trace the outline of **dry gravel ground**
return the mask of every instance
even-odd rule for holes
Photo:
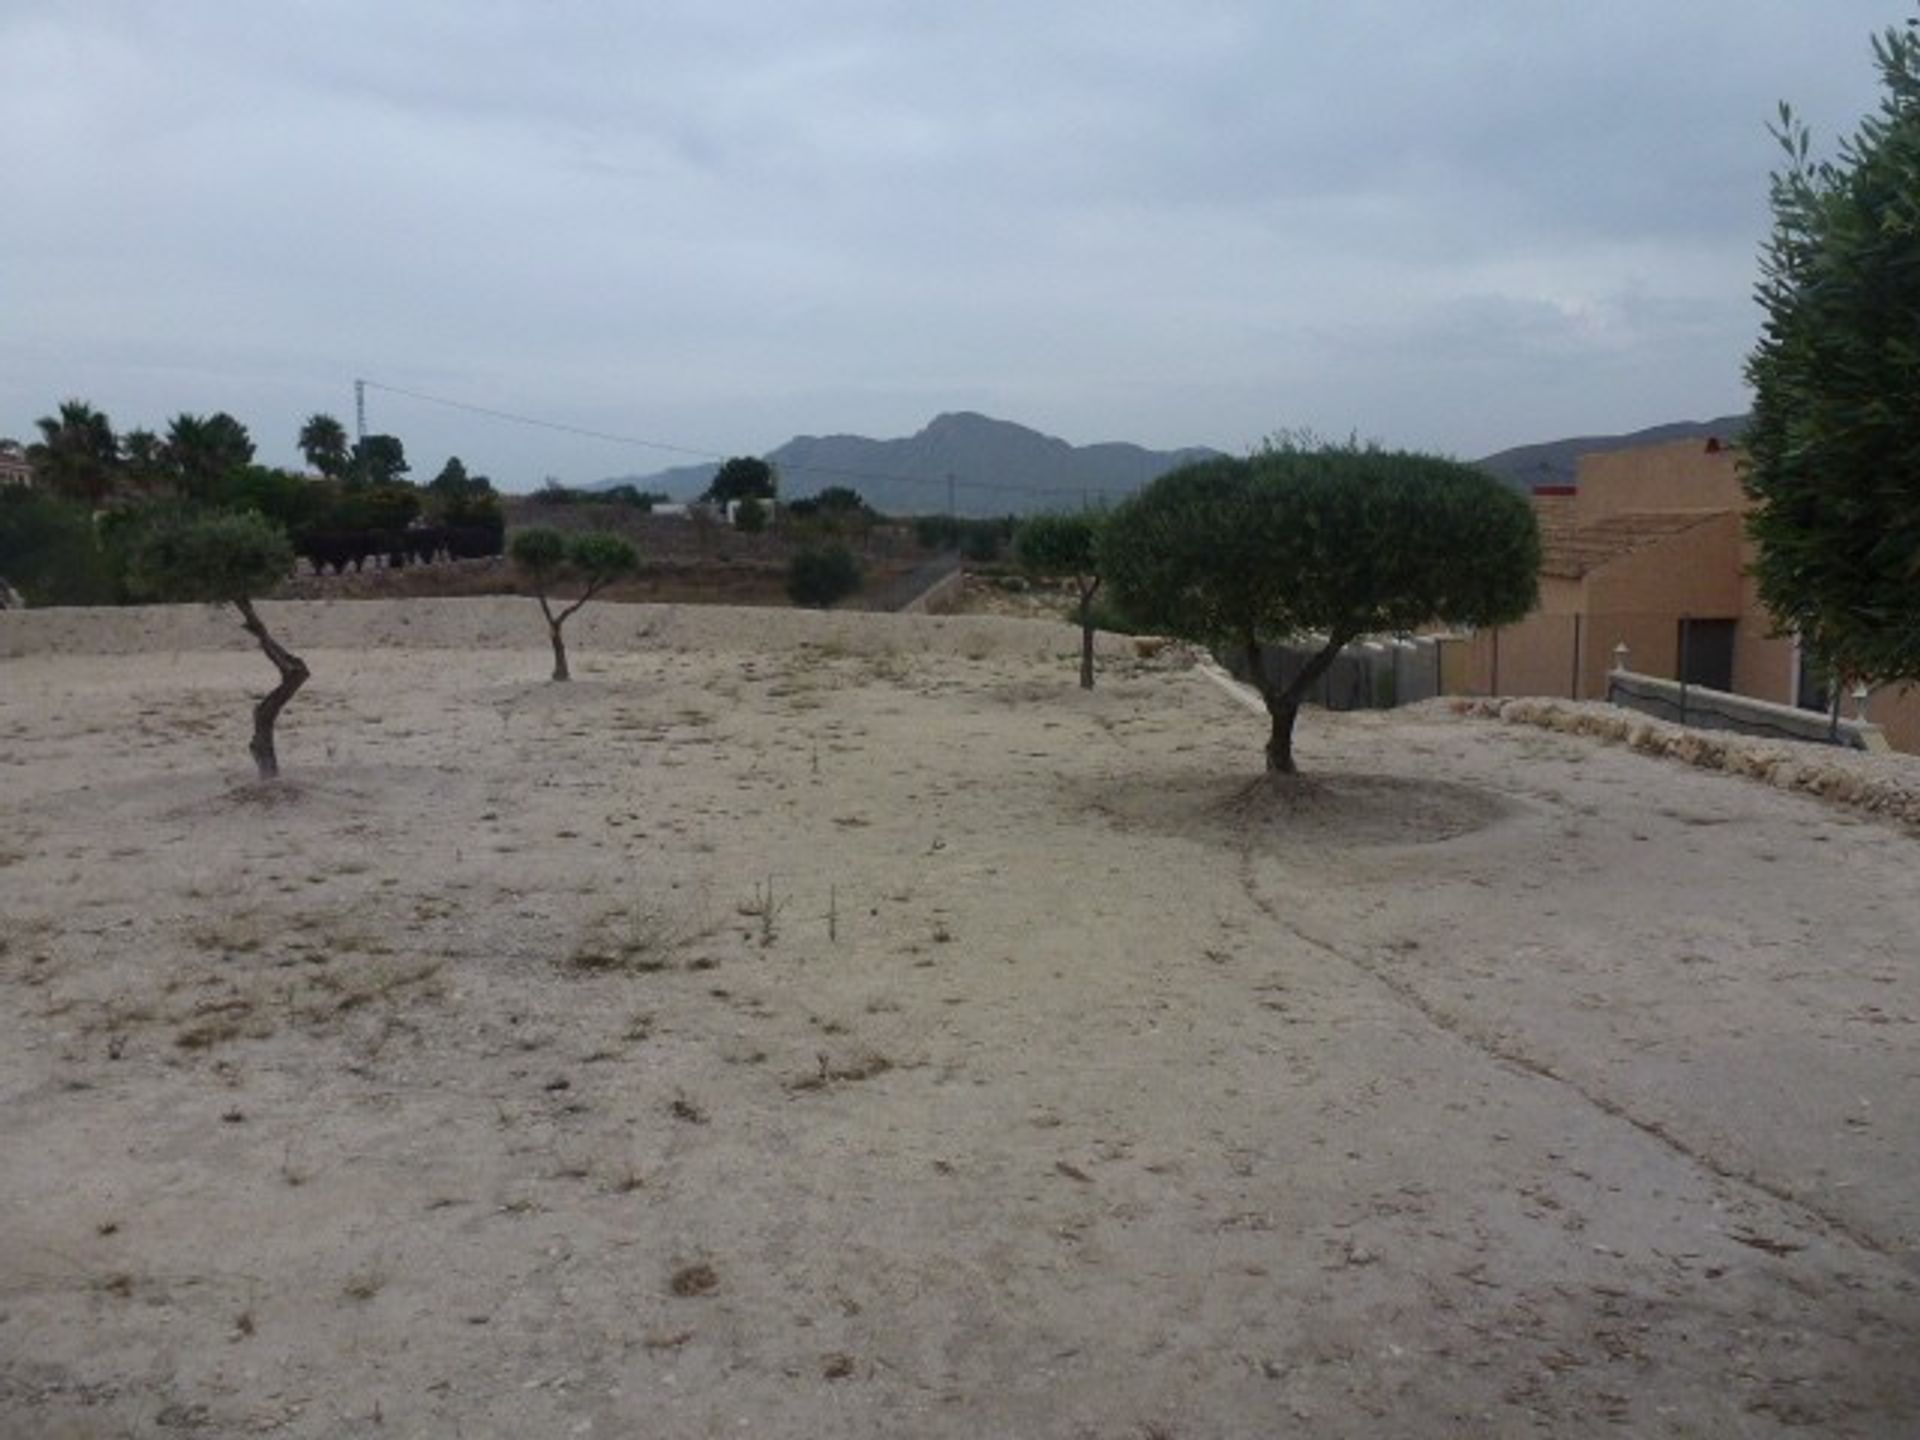
[[[1286,799],[1252,788],[1259,724],[1195,670],[1133,661],[1117,640],[1097,693],[1072,687],[1072,630],[1042,623],[591,607],[572,623],[579,681],[554,687],[530,601],[276,605],[267,616],[316,673],[282,723],[283,785],[249,783],[244,703],[271,675],[230,619],[198,610],[0,616],[0,1433],[10,1436],[1587,1436],[1911,1436],[1920,1432],[1920,845],[1909,832],[1794,794],[1572,736],[1429,712],[1304,719],[1305,785]]]

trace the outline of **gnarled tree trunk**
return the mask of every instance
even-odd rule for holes
[[[542,594],[537,597],[549,627],[550,641],[554,654],[553,681],[569,681],[570,675],[562,630],[567,611],[557,617],[549,606],[546,595]]]
[[[1082,584],[1080,592],[1079,620],[1082,631],[1082,646],[1079,684],[1082,689],[1091,690],[1095,688],[1094,671],[1094,643],[1095,631],[1091,608],[1094,597],[1099,588],[1100,580],[1096,576],[1090,584]]]
[[[570,681],[570,675],[562,628],[566,620],[588,602],[602,586],[590,582],[581,598],[557,613],[552,610],[544,592],[537,597],[549,627],[551,644],[554,652],[555,663],[552,681]]]
[[[280,684],[256,702],[254,709],[254,733],[249,747],[261,779],[277,778],[278,768],[275,741],[275,724],[282,709],[311,675],[306,663],[274,640],[258,616],[249,598],[241,598],[234,602],[242,617],[244,628],[255,637],[261,648],[280,674]]]
[[[1354,637],[1349,634],[1335,633],[1329,637],[1328,643],[1312,657],[1290,684],[1279,686],[1269,677],[1259,643],[1250,636],[1243,642],[1250,675],[1265,702],[1270,718],[1270,733],[1265,752],[1267,771],[1271,774],[1293,775],[1298,773],[1293,754],[1293,733],[1303,698],[1308,690],[1331,666],[1339,654]]]

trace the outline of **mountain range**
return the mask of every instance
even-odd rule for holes
[[[854,435],[797,436],[763,456],[778,470],[783,498],[807,498],[830,486],[852,487],[880,512],[894,514],[943,513],[951,507],[962,515],[997,515],[1079,507],[1102,498],[1115,501],[1169,470],[1221,453],[1202,446],[1160,452],[1120,441],[1076,446],[1024,426],[971,412],[943,413],[911,437],[881,440]],[[615,477],[588,487],[599,490],[623,483],[684,501],[704,492],[718,466],[712,463],[677,467],[652,474]]]
[[[1160,452],[1120,441],[1077,446],[1022,425],[971,412],[942,413],[913,436],[883,440],[854,435],[797,436],[763,456],[778,469],[783,498],[807,498],[831,486],[850,486],[882,513],[997,515],[1079,507],[1094,501],[1119,499],[1170,469],[1224,453],[1202,445]],[[1675,422],[1625,434],[1583,436],[1512,447],[1474,462],[1515,488],[1572,483],[1579,454],[1713,435],[1733,441],[1745,431],[1747,416],[1728,416],[1704,422]],[[598,490],[627,484],[680,501],[695,498],[707,488],[718,464],[704,463],[649,473],[612,477],[587,488]]]

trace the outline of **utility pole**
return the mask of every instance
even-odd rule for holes
[[[368,479],[367,469],[368,459],[365,446],[366,432],[365,380],[356,378],[354,382],[356,421],[355,468],[358,472],[360,483],[365,484]]]

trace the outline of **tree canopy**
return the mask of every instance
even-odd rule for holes
[[[730,458],[719,468],[705,493],[704,499],[721,504],[747,499],[772,500],[777,492],[777,476],[773,467],[765,460],[750,455]]]
[[[350,446],[345,428],[337,418],[325,413],[315,413],[302,425],[298,438],[299,446],[308,463],[323,476],[332,479],[341,479],[347,474],[350,464]]]
[[[134,550],[129,567],[129,586],[137,597],[161,601],[221,603],[256,598],[277,586],[293,569],[294,554],[284,531],[256,513],[212,513],[154,526]]]
[[[108,416],[82,400],[75,399],[62,402],[55,416],[41,417],[36,423],[42,438],[27,448],[27,457],[42,480],[58,493],[97,508],[111,498],[119,461],[117,442]]]
[[[212,501],[224,480],[251,463],[256,449],[245,426],[225,411],[204,417],[182,412],[171,423],[161,451],[180,493]]]
[[[347,478],[363,483],[377,485],[396,483],[403,479],[409,469],[402,441],[393,435],[374,434],[353,446]]]
[[[1116,509],[1102,534],[1100,561],[1124,611],[1146,624],[1205,643],[1235,647],[1262,693],[1273,723],[1266,754],[1269,770],[1293,773],[1292,732],[1302,698],[1346,645],[1363,635],[1407,631],[1429,622],[1482,626],[1518,619],[1535,603],[1541,545],[1531,508],[1522,497],[1474,467],[1437,457],[1351,445],[1310,447],[1275,444],[1247,459],[1215,459],[1167,473]],[[1317,649],[1299,673],[1283,684],[1266,663],[1261,643],[1309,635]]]
[[[1748,526],[1758,548],[1757,577],[1763,601],[1821,663],[1845,677],[1882,681],[1920,679],[1920,38],[1911,29],[1878,35],[1872,46],[1885,89],[1882,105],[1828,161],[1813,161],[1808,130],[1783,103],[1775,131],[1787,161],[1772,177],[1773,228],[1762,254],[1757,298],[1765,313],[1762,337],[1746,364],[1755,397],[1744,482],[1755,503]]]

